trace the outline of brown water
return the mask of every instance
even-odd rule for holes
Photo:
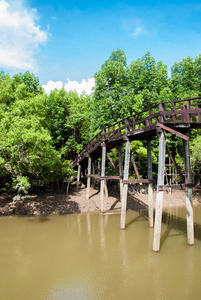
[[[185,209],[173,208],[165,212],[163,216],[161,251],[155,254],[152,250],[153,229],[149,229],[146,213],[130,211],[127,212],[127,228],[123,231],[119,229],[120,219],[119,215],[80,214],[61,216],[33,217],[0,217],[0,299],[6,300],[48,299],[158,299],[201,299],[201,207],[195,207],[194,211],[195,223],[195,246],[188,246],[186,240],[186,232]]]

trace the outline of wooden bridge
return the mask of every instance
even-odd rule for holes
[[[86,196],[89,200],[90,183],[91,177],[99,177],[101,181],[100,190],[100,195],[101,211],[104,212],[104,192],[107,192],[106,179],[120,180],[121,212],[121,221],[120,228],[125,229],[128,183],[148,183],[148,202],[149,226],[153,228],[153,189],[152,166],[151,141],[154,136],[158,136],[159,140],[158,168],[157,183],[157,189],[155,209],[155,218],[153,248],[154,251],[159,251],[160,247],[160,240],[162,216],[163,190],[169,188],[164,183],[165,157],[166,149],[180,177],[182,183],[178,185],[177,184],[171,185],[171,188],[179,189],[182,188],[186,190],[187,229],[187,236],[188,244],[193,245],[194,241],[193,207],[192,196],[192,189],[193,185],[192,180],[190,162],[189,135],[190,136],[191,129],[197,129],[201,128],[201,96],[169,102],[163,102],[125,118],[106,128],[101,131],[92,139],[88,143],[77,156],[73,163],[73,168],[78,169],[77,178],[77,184],[79,184],[81,168],[87,168],[88,172],[87,177],[87,192]],[[130,152],[131,140],[147,140],[147,178],[141,179],[138,172],[134,158]],[[169,132],[183,139],[183,147],[185,170],[185,175],[183,175],[172,154],[166,144],[165,136],[165,132]],[[106,155],[118,173],[118,176],[105,176],[105,169]],[[118,148],[119,158],[119,168],[117,169],[108,153],[113,148]],[[94,161],[101,156],[101,174],[92,174],[92,161]],[[137,179],[129,179],[129,170],[130,158],[134,167]],[[123,171],[122,152],[122,145],[126,143],[125,152],[124,170]]]

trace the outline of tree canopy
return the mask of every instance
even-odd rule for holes
[[[171,76],[168,78],[167,66],[160,61],[156,62],[149,52],[132,62],[128,66],[126,56],[123,50],[117,48],[109,57],[95,74],[95,87],[91,97],[83,93],[80,97],[76,92],[67,92],[63,89],[52,91],[48,96],[43,90],[37,77],[29,72],[17,74],[12,77],[1,70],[0,75],[0,166],[1,190],[15,189],[18,194],[27,192],[31,187],[49,185],[53,183],[58,184],[73,174],[72,165],[72,160],[90,138],[105,127],[125,117],[163,101],[167,101],[201,95],[201,54],[194,58],[188,57],[179,62],[175,62],[171,69]],[[140,170],[141,175],[145,174],[146,146],[143,142],[133,142],[132,148],[135,153],[135,158]],[[201,170],[201,161],[198,149],[201,145],[199,133],[193,133],[192,147],[194,151],[192,161],[197,173]],[[181,148],[176,138],[170,138],[169,143],[179,160],[181,157]],[[157,143],[154,141],[153,161],[156,162]],[[115,161],[117,154],[113,149],[111,155]]]

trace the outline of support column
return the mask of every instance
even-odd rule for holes
[[[102,145],[102,151],[101,168],[101,177],[105,176],[105,170],[106,154],[106,145],[104,142]],[[100,186],[100,204],[101,212],[103,212],[104,208],[104,195],[105,187],[106,183],[105,185],[105,180],[103,179],[101,179]]]
[[[87,177],[87,185],[86,198],[88,201],[90,194],[90,189],[91,177]],[[88,175],[92,174],[91,173],[91,163],[92,161],[90,155],[88,158]]]
[[[152,227],[153,227],[153,185],[154,184],[150,183],[148,185],[148,208],[149,226]],[[151,144],[151,140],[147,140],[147,151],[148,169],[148,179],[153,179],[152,174],[152,161]]]
[[[120,227],[121,229],[125,229],[126,214],[127,202],[128,184],[129,183],[124,183],[123,186],[122,200],[121,207],[121,220]],[[130,147],[131,143],[128,139],[126,142],[125,164],[124,162],[124,180],[128,180],[129,172],[130,154]]]
[[[194,243],[194,231],[193,212],[193,205],[192,192],[192,188],[190,188],[186,187],[186,204],[187,224],[187,241],[189,245],[193,245]],[[192,178],[190,160],[190,154],[189,141],[183,140],[183,146],[185,170],[185,184],[193,183],[192,182]]]
[[[159,149],[158,168],[157,188],[156,202],[155,215],[154,235],[153,244],[153,250],[155,251],[159,251],[160,247],[161,223],[162,223],[162,215],[163,195],[163,190],[159,190],[159,185],[164,185],[164,178],[165,160],[165,156],[166,144],[164,132],[159,133]]]
[[[78,166],[77,179],[76,187],[77,189],[78,190],[80,182],[81,170],[81,165],[79,164]]]
[[[123,185],[122,178],[123,180],[123,169],[122,154],[122,146],[123,145],[119,146],[118,150],[119,158],[119,176],[121,177],[120,180],[120,201],[122,201]]]
[[[109,196],[107,184],[107,180],[105,178],[104,180],[104,187],[105,197],[108,198]]]

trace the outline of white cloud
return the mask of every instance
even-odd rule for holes
[[[77,92],[79,96],[84,92],[88,95],[89,95],[92,93],[92,89],[95,85],[95,79],[93,78],[88,78],[88,80],[82,80],[80,84],[78,81],[72,81],[69,79],[67,79],[67,83],[64,84],[64,88],[67,92],[71,91],[75,91]],[[48,94],[55,89],[60,89],[63,87],[63,83],[60,81],[54,82],[50,80],[46,85],[43,84],[42,86],[46,93]]]
[[[88,78],[88,80],[82,80],[81,83],[80,83],[76,81],[70,81],[68,78],[67,81],[69,82],[65,83],[64,88],[67,92],[71,91],[75,91],[74,90],[80,95],[84,92],[86,92],[87,95],[90,95],[92,92],[92,87],[96,86],[95,85],[95,79],[93,78]]]
[[[132,32],[132,36],[136,37],[139,36],[144,33],[144,29],[143,31],[142,27],[138,27],[140,26],[136,27],[133,33]]]
[[[8,2],[4,0],[0,0],[0,62],[0,66],[4,67],[21,69],[24,70],[28,69],[34,71],[35,69],[34,55],[34,51],[38,48],[39,44],[43,44],[47,41],[48,35],[46,31],[41,30],[39,26],[34,23],[37,18],[37,13],[36,9],[32,9],[28,12],[24,7],[20,6],[16,11],[11,7]]]
[[[47,84],[45,86],[43,83],[42,87],[47,94],[49,95],[51,91],[55,90],[56,89],[60,90],[63,86],[63,83],[60,81],[54,82],[50,80],[49,80]]]

